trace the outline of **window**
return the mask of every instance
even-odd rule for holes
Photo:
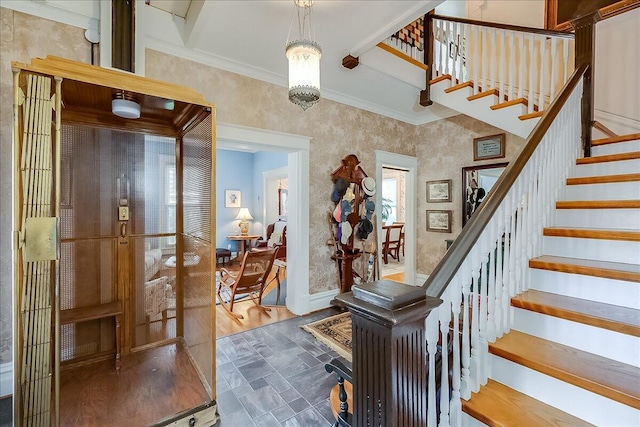
[[[386,223],[392,223],[397,221],[398,195],[397,193],[398,183],[397,178],[383,178],[382,187],[382,207],[381,214],[382,220]]]

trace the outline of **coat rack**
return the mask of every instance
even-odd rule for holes
[[[353,153],[342,159],[342,165],[331,174],[331,178],[334,185],[331,198],[334,203],[334,209],[327,216],[331,234],[330,244],[334,246],[334,252],[331,258],[336,261],[338,282],[340,286],[340,293],[349,292],[354,282],[354,276],[359,280],[374,280],[378,270],[375,266],[377,259],[375,253],[377,242],[367,244],[368,235],[374,230],[375,219],[374,215],[375,205],[372,198],[375,193],[375,181],[366,174],[359,165],[360,161]],[[368,256],[363,261],[363,272],[362,276],[354,272],[353,264],[356,259],[361,258],[363,254]],[[364,265],[369,263],[369,257],[373,258],[371,275],[365,270]],[[362,248],[358,247],[358,240],[362,240]]]

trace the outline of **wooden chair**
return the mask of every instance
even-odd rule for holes
[[[405,231],[404,227],[405,223],[403,222],[394,222],[393,225],[398,225],[396,224],[403,225],[403,227],[400,234],[400,247],[402,252],[402,256],[405,256]]]
[[[266,311],[270,311],[270,308],[261,305],[264,289],[266,285],[266,280],[272,268],[276,256],[277,248],[265,250],[246,252],[244,256],[240,269],[235,275],[224,268],[220,269],[220,285],[218,286],[217,293],[220,304],[227,312],[236,318],[243,319],[244,317],[233,312],[233,308],[234,302],[237,296],[245,294],[254,301],[255,304]]]
[[[393,259],[399,260],[400,251],[401,245],[401,236],[403,232],[404,224],[397,224],[393,223],[395,224],[383,227],[386,229],[386,235],[383,246],[383,260],[385,264],[388,264],[388,257],[390,254]]]

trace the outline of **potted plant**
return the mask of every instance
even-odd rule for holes
[[[390,215],[392,211],[392,200],[383,197],[381,201],[381,211],[382,225],[386,225],[385,224]]]

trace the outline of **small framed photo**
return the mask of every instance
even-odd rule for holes
[[[225,190],[225,207],[232,208],[240,208],[241,206],[241,191],[239,190]]]
[[[426,210],[426,227],[427,231],[440,232],[447,233],[451,233],[452,210]]]
[[[501,158],[505,158],[505,133],[499,134],[483,137],[473,139],[473,151],[474,161]]]
[[[452,180],[440,180],[438,181],[427,181],[426,186],[426,197],[428,203],[432,203],[451,202],[452,200],[451,190],[452,184]]]

